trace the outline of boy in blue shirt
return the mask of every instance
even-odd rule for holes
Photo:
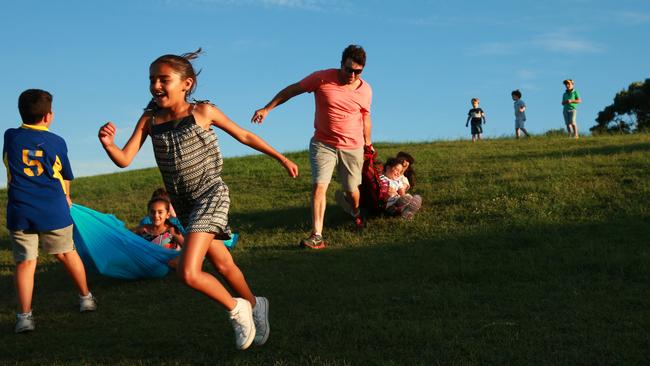
[[[74,248],[72,219],[70,213],[71,200],[69,195],[70,181],[74,178],[67,155],[67,147],[64,139],[48,131],[54,117],[51,109],[52,95],[44,90],[30,89],[23,92],[19,98],[19,110],[23,123],[20,127],[7,129],[4,134],[3,159],[7,170],[8,180],[7,225],[16,265],[15,273],[18,307],[15,332],[19,333],[34,330],[35,324],[32,315],[32,299],[39,242],[48,254],[53,254],[62,263],[73,280],[79,292],[80,312],[96,310],[97,304],[87,286],[85,269],[78,254]]]
[[[519,139],[522,131],[526,137],[531,137],[527,131],[524,126],[525,125],[526,117],[525,111],[526,109],[526,105],[522,99],[521,101],[522,94],[518,89],[511,92],[511,96],[514,103],[515,124],[515,128],[516,138]]]

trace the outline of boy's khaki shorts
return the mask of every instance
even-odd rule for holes
[[[14,260],[17,263],[27,260],[37,259],[38,253],[39,241],[47,254],[57,254],[66,253],[74,250],[73,233],[73,225],[70,226],[60,229],[38,232],[25,230],[9,231],[10,240],[12,244]]]
[[[576,123],[577,110],[573,109],[574,110],[564,110],[563,113],[564,118],[566,126],[571,125],[575,125]]]
[[[335,167],[337,168],[337,177],[342,186],[344,191],[349,192],[357,191],[358,187],[361,183],[361,173],[363,165],[363,147],[353,150],[341,150],[328,145],[312,138],[310,142],[310,157],[312,180],[312,184],[329,184]]]

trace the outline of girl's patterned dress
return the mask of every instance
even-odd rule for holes
[[[194,108],[193,104],[189,115],[179,120],[174,120],[156,125],[154,116],[150,128],[155,158],[163,179],[165,187],[170,196],[178,217],[188,233],[195,232],[207,232],[214,233],[217,239],[229,239],[231,234],[228,224],[228,214],[230,203],[228,187],[220,177],[223,162],[218,143],[217,137],[211,129],[205,130],[197,124],[192,112]]]

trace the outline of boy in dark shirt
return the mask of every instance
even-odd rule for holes
[[[95,310],[97,305],[87,286],[85,269],[73,244],[73,226],[69,208],[72,203],[69,196],[70,180],[74,179],[67,155],[67,147],[65,141],[59,136],[48,131],[53,119],[53,113],[51,109],[52,95],[46,91],[37,89],[28,89],[19,96],[19,110],[23,123],[19,128],[9,128],[4,135],[3,156],[8,176],[7,226],[12,245],[14,260],[16,264],[15,277],[18,305],[15,332],[19,333],[34,330],[35,326],[31,309],[39,242],[48,254],[53,254],[62,263],[73,280],[79,292],[80,312]]]
[[[472,98],[471,102],[473,107],[468,113],[468,117],[466,123],[466,128],[471,121],[471,127],[472,141],[475,142],[478,140],[481,140],[481,135],[483,131],[482,124],[486,124],[485,114],[483,110],[478,107],[479,103],[479,98]]]

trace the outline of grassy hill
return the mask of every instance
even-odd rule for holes
[[[307,152],[290,154],[303,171],[297,180],[288,179],[280,166],[265,156],[225,159],[224,178],[232,191],[231,225],[241,233],[241,241],[233,254],[255,292],[270,298],[271,336],[266,346],[239,352],[234,349],[231,329],[223,309],[181,285],[172,275],[160,280],[119,281],[92,274],[88,278],[101,308],[94,314],[77,314],[75,293],[62,267],[43,256],[37,274],[34,306],[38,330],[28,335],[14,335],[13,265],[6,229],[0,228],[0,364],[104,364],[137,365],[153,364],[316,365],[432,365],[647,365],[650,361],[650,246],[650,134],[627,136],[595,137],[574,140],[558,137],[536,137],[527,140],[499,139],[476,142],[458,141],[417,144],[379,144],[377,148],[382,160],[402,149],[415,156],[418,180],[416,190],[424,199],[423,211],[412,221],[382,218],[372,220],[365,232],[354,232],[348,218],[333,203],[334,182],[329,193],[325,235],[331,246],[323,251],[298,250],[297,242],[309,232],[310,175]],[[146,213],[145,205],[151,191],[162,184],[156,168],[136,171],[78,179],[73,182],[73,200],[96,210],[113,213],[132,227]],[[0,191],[0,206],[6,204],[6,191]]]

